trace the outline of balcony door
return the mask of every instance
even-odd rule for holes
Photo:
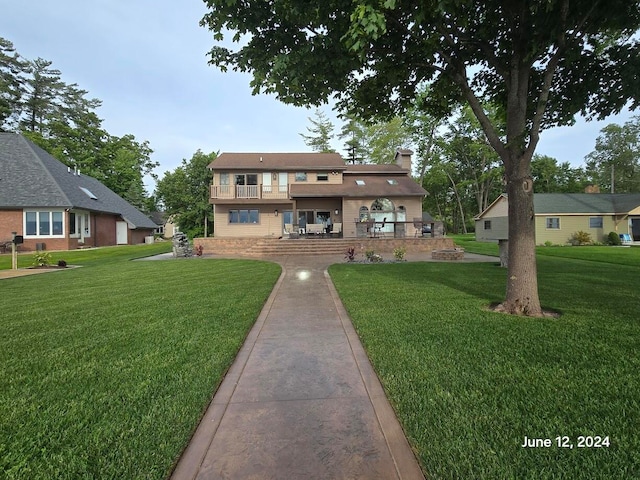
[[[258,191],[258,174],[254,173],[249,173],[247,174],[236,174],[234,178],[236,180],[234,181],[236,188],[237,198],[259,198]]]

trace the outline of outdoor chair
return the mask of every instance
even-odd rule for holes
[[[386,217],[384,217],[382,221],[382,223],[376,223],[375,226],[374,236],[377,236],[375,235],[376,233],[380,236],[384,236],[384,233],[383,228],[385,227]]]
[[[338,222],[339,223],[333,223],[332,226],[330,233],[331,236],[335,235],[338,236],[342,233],[342,223]]]

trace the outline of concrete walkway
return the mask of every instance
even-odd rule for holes
[[[328,264],[344,261],[342,257],[313,256],[278,258],[284,271],[175,470],[171,479],[423,479],[422,473],[326,271]]]

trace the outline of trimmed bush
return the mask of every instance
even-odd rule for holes
[[[612,231],[608,234],[607,243],[610,245],[621,245],[621,241],[620,237],[617,233]]]

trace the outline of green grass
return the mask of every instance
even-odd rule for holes
[[[129,245],[85,249],[66,251],[53,251],[49,252],[52,260],[52,265],[56,265],[60,259],[66,261],[68,265],[86,265],[99,264],[103,265],[110,263],[156,255],[162,253],[170,252],[172,247],[171,242],[159,242],[154,244],[129,246]],[[35,252],[27,252],[18,254],[18,268],[26,268],[32,266],[34,259]],[[0,257],[0,270],[11,268],[11,254],[2,254]]]
[[[544,306],[563,312],[560,319],[515,318],[486,311],[486,305],[503,299],[507,272],[493,264],[420,263],[372,265],[337,264],[330,268],[331,276],[428,478],[526,478],[619,479],[640,477],[640,433],[637,416],[640,411],[640,352],[637,345],[640,337],[640,269],[636,266],[539,255],[540,298]],[[532,449],[520,448],[525,435],[531,438],[571,437],[575,445],[578,435],[609,436],[611,447],[562,449],[557,447]],[[619,249],[627,252],[631,264],[636,254],[633,249]]]
[[[0,281],[0,477],[11,479],[141,478],[160,479],[167,477],[262,307],[281,271],[278,265],[259,261],[194,259],[181,261],[130,262],[126,260],[155,251],[149,246],[64,253],[65,260],[85,267]]]

